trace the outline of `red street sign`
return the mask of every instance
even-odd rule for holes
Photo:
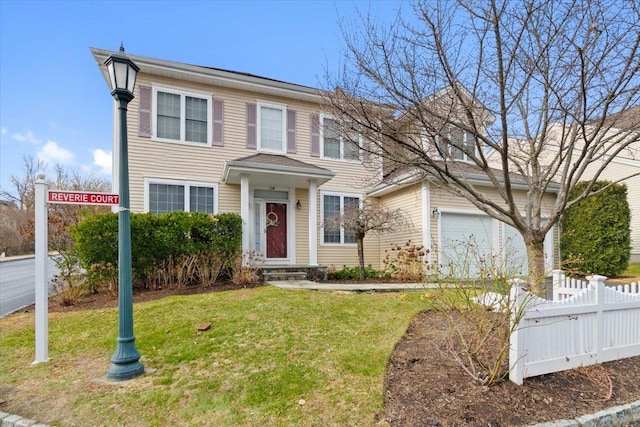
[[[119,205],[119,194],[80,192],[49,190],[48,193],[48,203],[74,204],[97,205]]]

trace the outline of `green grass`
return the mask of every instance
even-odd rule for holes
[[[640,280],[640,262],[636,263],[630,263],[628,267],[623,274],[624,275],[635,277],[635,278]]]
[[[31,366],[34,355],[33,313],[14,315],[0,321],[0,398],[7,401],[0,409],[59,426],[164,426],[169,425],[192,426],[284,426],[375,425],[375,415],[381,411],[384,374],[387,362],[395,344],[404,333],[411,318],[425,307],[420,293],[349,294],[283,290],[271,287],[168,298],[136,305],[134,309],[136,344],[146,368],[156,371],[120,385],[107,385],[94,381],[104,377],[114,350],[117,330],[117,313],[115,309],[50,314],[50,362]],[[197,332],[197,325],[206,322],[213,324],[207,332]]]
[[[640,282],[640,263],[629,263],[628,268],[618,276],[610,279],[608,282],[613,283],[621,283],[623,284],[635,282]]]

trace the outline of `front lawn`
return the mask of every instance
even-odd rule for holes
[[[374,425],[376,415],[382,410],[383,379],[388,358],[413,316],[424,308],[421,292],[352,294],[285,290],[270,287],[172,297],[134,305],[136,344],[146,368],[154,372],[116,386],[101,383],[114,350],[117,331],[117,310],[112,309],[50,314],[50,362],[31,366],[34,356],[34,313],[19,313],[0,320],[0,410],[60,426],[135,426],[200,425],[230,426],[301,425]],[[212,325],[208,331],[199,332],[196,327],[207,321]]]

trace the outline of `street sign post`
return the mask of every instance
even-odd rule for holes
[[[49,190],[43,175],[39,175],[35,187],[35,314],[35,357],[34,364],[48,361],[48,286],[47,282],[48,232],[48,218],[47,203],[66,204],[95,205],[119,205],[119,194]]]

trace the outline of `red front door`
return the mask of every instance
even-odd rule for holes
[[[275,258],[287,258],[287,204],[283,203],[276,203],[266,202],[266,235],[267,257],[268,259]]]

